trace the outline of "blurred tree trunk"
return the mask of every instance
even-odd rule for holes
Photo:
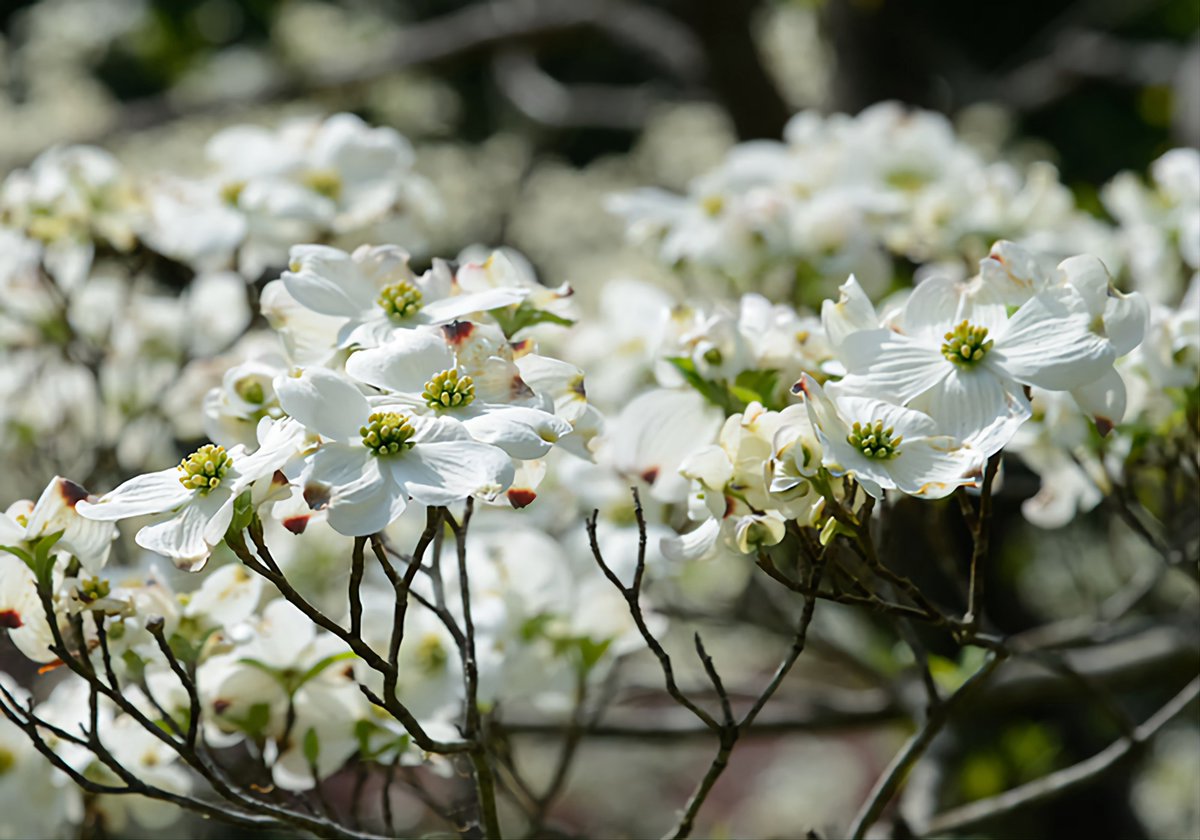
[[[791,111],[764,66],[753,35],[754,16],[761,4],[760,0],[686,0],[677,11],[702,43],[708,68],[708,82],[717,98],[728,111],[740,140],[779,139]]]

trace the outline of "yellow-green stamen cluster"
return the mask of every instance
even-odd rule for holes
[[[903,438],[899,435],[894,436],[894,427],[885,428],[882,420],[877,420],[872,424],[854,423],[851,432],[847,437],[847,442],[867,457],[880,460],[889,460],[899,455],[899,445]]]
[[[435,635],[431,633],[422,638],[416,647],[415,656],[419,668],[426,674],[431,675],[441,672],[444,668],[448,660],[448,654],[440,639]]]
[[[411,439],[416,432],[406,417],[394,412],[377,412],[370,415],[367,425],[360,427],[363,444],[376,456],[385,456],[398,454],[414,445]]]
[[[431,408],[455,408],[469,405],[474,399],[475,393],[473,379],[468,375],[459,373],[457,369],[449,369],[438,373],[425,383],[422,397]]]
[[[315,169],[307,171],[302,177],[302,181],[308,188],[321,195],[335,201],[339,200],[342,190],[342,179],[337,171],[329,169]]]
[[[182,460],[178,468],[184,473],[179,480],[184,487],[205,494],[218,487],[233,461],[223,446],[207,444]]]
[[[423,296],[420,290],[412,284],[406,281],[401,281],[383,288],[377,300],[378,305],[392,318],[401,319],[408,318],[417,312],[421,307]]]
[[[959,366],[969,367],[981,361],[994,344],[993,340],[987,340],[988,328],[970,325],[965,319],[953,329],[945,334],[945,342],[940,349],[945,358]]]

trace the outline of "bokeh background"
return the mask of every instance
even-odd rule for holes
[[[98,143],[133,171],[199,172],[206,140],[224,126],[346,111],[405,134],[415,145],[415,167],[442,195],[442,216],[425,233],[418,260],[477,244],[512,246],[528,257],[547,286],[569,281],[585,300],[617,276],[647,278],[688,293],[651,252],[626,243],[623,223],[603,208],[608,194],[644,185],[682,191],[738,142],[778,137],[795,111],[850,112],[890,98],[947,114],[965,138],[1010,160],[1051,160],[1082,206],[1102,215],[1098,186],[1123,170],[1142,171],[1169,147],[1200,145],[1200,0],[1016,0],[998,5],[939,0],[662,0],[440,0],[324,2],[313,0],[6,0],[0,7],[0,177],[56,143]],[[746,743],[705,813],[715,833],[784,837],[796,823],[824,825],[846,818],[905,732],[887,723],[874,728],[782,735]],[[999,499],[988,611],[1007,633],[1087,611],[1153,560],[1133,542],[1113,544],[1101,512],[1049,534],[1023,523],[1018,506],[1031,489],[1017,469]],[[1092,784],[979,831],[989,837],[1196,837],[1200,832],[1200,721],[1193,707],[1148,751]],[[1080,707],[1072,690],[1031,677],[1028,686],[980,702],[978,726],[964,725],[926,773],[956,773],[952,785],[965,800],[992,794],[1093,754],[1114,738],[1113,724]],[[647,829],[641,815],[683,798],[710,748],[703,741],[668,747],[614,740],[587,747],[564,809],[581,829],[608,824],[637,837]],[[1158,648],[1108,652],[1100,672],[1136,720],[1148,715],[1200,661],[1200,624],[1192,595],[1165,582],[1148,609],[1186,618]],[[37,492],[48,476],[0,466],[0,504]],[[915,532],[893,558],[920,582],[923,558],[938,550]],[[0,666],[28,674],[16,660],[0,639]],[[758,636],[729,636],[729,650],[753,648]],[[879,649],[876,667],[898,668],[891,650]]]

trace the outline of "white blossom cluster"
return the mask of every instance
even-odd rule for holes
[[[969,149],[942,118],[885,104],[852,117],[796,116],[784,142],[743,145],[683,197],[648,192],[613,199],[638,234],[655,236],[669,265],[703,264],[740,279],[782,264],[800,285],[839,284],[839,294],[813,312],[751,290],[732,299],[680,300],[669,288],[625,278],[589,295],[542,282],[519,253],[477,248],[415,268],[421,226],[436,220],[437,204],[401,136],[348,116],[222,131],[210,142],[208,174],[131,176],[98,148],[55,148],[0,187],[0,410],[6,459],[49,439],[75,442],[52,457],[103,495],[62,477],[0,515],[0,625],[27,658],[57,671],[60,639],[123,679],[133,706],[148,720],[185,720],[189,700],[163,645],[193,664],[205,742],[218,748],[245,745],[282,790],[306,791],[351,760],[450,765],[412,746],[411,732],[368,700],[381,675],[230,553],[256,527],[287,577],[336,621],[345,622],[350,549],[369,537],[397,558],[418,540],[428,510],[475,510],[463,568],[415,579],[395,691],[431,737],[453,739],[466,695],[458,645],[443,616],[423,607],[468,586],[479,649],[479,702],[499,716],[514,708],[562,715],[582,685],[597,682],[642,641],[621,595],[596,573],[583,521],[595,509],[597,542],[617,576],[627,578],[638,538],[629,484],[643,490],[637,510],[657,548],[650,576],[683,586],[717,557],[746,566],[800,533],[826,544],[890,493],[935,500],[991,482],[1003,452],[1019,455],[1043,486],[1023,507],[1033,523],[1053,528],[1096,506],[1147,441],[1194,437],[1200,402],[1200,155],[1177,149],[1156,162],[1150,184],[1124,174],[1103,191],[1115,225],[1083,213],[1048,165],[1022,171]],[[120,762],[164,790],[188,793],[197,781],[131,714],[103,698],[92,713],[83,682],[69,675],[34,710],[66,733],[98,715]],[[82,797],[8,722],[0,722],[0,802],[49,801],[41,819],[77,820]],[[362,640],[376,651],[389,647],[397,590],[373,570],[362,583]],[[175,809],[140,798],[100,796],[109,825],[163,826]],[[47,731],[47,742],[65,765],[100,781],[109,773],[87,749]],[[107,563],[122,520],[145,554],[132,569]],[[895,257],[919,265],[914,287],[891,284]],[[159,557],[198,577],[195,586],[156,565]],[[23,707],[27,695],[1,674],[3,693]],[[177,442],[208,438],[175,464]],[[35,829],[0,822],[0,836]],[[706,587],[730,598],[728,577]],[[445,613],[464,618],[453,597]]]

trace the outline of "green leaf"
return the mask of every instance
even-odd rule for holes
[[[330,666],[336,663],[356,659],[357,655],[351,651],[346,651],[341,653],[328,656],[320,660],[303,673],[295,682],[294,687],[290,690],[295,691],[308,682],[317,676]]]
[[[706,379],[700,375],[691,359],[686,357],[669,357],[665,360],[676,368],[690,386],[703,396],[706,400],[720,408],[728,414],[736,413],[741,408],[724,385]]]
[[[245,717],[240,719],[229,718],[232,722],[253,739],[257,739],[261,737],[270,721],[271,710],[268,703],[257,703],[250,706]]]
[[[773,411],[781,408],[776,399],[779,371],[775,369],[765,370],[746,370],[738,373],[733,386],[729,389],[737,398],[747,404],[756,401]]]
[[[305,733],[302,747],[304,756],[307,762],[311,765],[315,765],[318,758],[320,749],[319,738],[315,729],[310,727]]]
[[[510,339],[523,329],[530,326],[543,323],[549,323],[564,326],[572,326],[575,322],[571,320],[547,311],[535,308],[527,302],[523,302],[515,307],[490,311],[501,327],[506,337]]]
[[[254,510],[251,498],[251,492],[248,488],[234,500],[234,511],[230,524],[227,529],[227,533],[232,532],[240,535],[250,524],[254,515]]]
[[[34,565],[33,557],[27,552],[20,548],[14,546],[0,545],[0,550],[5,551],[16,556],[20,559],[33,571]]]
[[[33,561],[31,566],[37,582],[40,587],[50,588],[52,583],[52,575],[56,557],[51,553],[54,546],[63,535],[64,531],[59,531],[35,541]]]

